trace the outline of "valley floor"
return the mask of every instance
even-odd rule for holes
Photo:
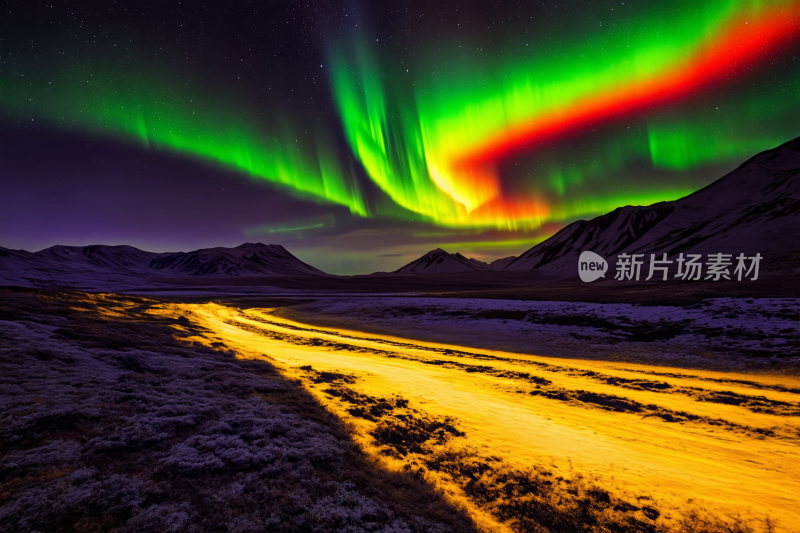
[[[792,323],[796,300],[715,301],[687,308],[496,301],[337,297],[299,304],[294,296],[278,298],[153,298],[12,289],[0,291],[0,531],[318,531],[406,533],[491,532],[747,533],[800,531],[800,379],[792,371]],[[692,345],[716,356],[664,357]],[[722,360],[728,349],[734,365],[704,365]],[[562,356],[541,353],[549,346],[565,350]]]
[[[714,531],[714,527],[698,528],[706,511],[715,516],[759,520],[778,531],[796,531],[800,523],[800,379],[777,372],[744,373],[692,370],[595,360],[560,359],[404,339],[400,337],[302,324],[262,308],[245,309],[210,304],[165,306],[163,313],[180,313],[213,332],[212,337],[246,357],[268,360],[286,375],[299,380],[321,404],[358,430],[360,444],[398,470],[419,472],[488,529],[533,532],[547,515],[586,513],[587,524],[620,521],[640,532],[696,525],[683,531]]]
[[[381,333],[428,341],[447,343],[520,353],[584,359],[594,359],[719,370],[753,370],[779,368],[785,373],[800,374],[800,298],[713,298],[690,305],[642,305],[627,303],[599,303],[438,297],[361,296],[321,298],[312,303],[287,307],[276,311],[281,316],[306,323]]]
[[[150,311],[157,301],[116,295],[0,289],[0,532],[61,531],[102,532],[334,532],[436,533],[477,531],[472,523],[426,483],[404,472],[390,472],[354,444],[347,428],[300,387],[280,374],[271,363],[244,358],[218,345],[209,345],[208,331],[180,315],[174,318]]]

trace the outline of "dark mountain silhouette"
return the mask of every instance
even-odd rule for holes
[[[671,256],[682,252],[748,254],[759,252],[766,258],[771,257],[780,260],[784,271],[797,270],[800,251],[800,137],[773,149],[758,154],[744,163],[735,170],[699,191],[678,200],[639,207],[627,206],[590,220],[571,223],[553,236],[530,249],[505,266],[504,271],[538,271],[556,274],[574,275],[576,261],[582,251],[593,251],[608,259],[620,253],[667,254]]]
[[[234,248],[209,248],[186,253],[181,252],[162,255],[151,260],[147,266],[151,269],[173,274],[206,276],[304,276],[308,275],[327,276],[324,272],[299,260],[280,245],[270,245],[246,243]]]
[[[420,258],[408,264],[393,272],[394,275],[438,274],[451,273],[480,272],[488,272],[494,269],[486,263],[474,259],[465,257],[459,253],[451,254],[439,248],[429,252]]]
[[[571,223],[553,236],[517,257],[499,259],[490,264],[437,249],[391,273],[377,273],[372,277],[390,279],[396,276],[459,274],[483,279],[492,273],[537,271],[550,278],[574,276],[577,259],[582,251],[592,251],[612,261],[618,253],[668,254],[691,253],[762,254],[765,264],[764,274],[800,274],[800,142],[799,138],[773,149],[758,154],[707,187],[678,200],[645,206],[626,206],[590,220]],[[210,248],[183,253],[152,253],[129,246],[56,246],[34,253],[0,247],[0,285],[79,287],[83,286],[110,287],[122,280],[146,283],[150,280],[184,278],[226,279],[235,284],[237,278],[266,278],[275,280],[293,278],[318,278],[327,287],[333,277],[299,260],[280,245],[246,243],[234,248]]]
[[[266,245],[259,243],[246,243],[234,248],[219,247],[197,250],[192,252],[162,253],[147,252],[130,246],[117,246],[95,245],[82,247],[64,246],[55,246],[33,253],[20,250],[11,250],[0,247],[0,282],[26,285],[25,280],[44,280],[77,281],[97,276],[108,278],[120,277],[137,278],[197,276],[210,277],[238,277],[329,276],[322,271],[299,260],[280,245]]]
[[[503,258],[495,260],[488,264],[495,270],[502,270],[509,264],[513,261],[517,259],[517,256],[510,256]]]

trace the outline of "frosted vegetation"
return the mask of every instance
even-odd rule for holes
[[[646,497],[626,498],[601,488],[592,477],[563,478],[547,466],[521,469],[453,441],[469,438],[455,419],[426,414],[402,398],[374,398],[356,390],[355,377],[301,366],[302,380],[321,387],[352,416],[369,424],[366,433],[376,449],[363,449],[354,436],[357,427],[323,408],[297,381],[283,377],[266,361],[242,360],[221,342],[211,342],[212,333],[182,315],[157,315],[146,312],[157,302],[145,298],[0,289],[0,531],[289,532],[345,532],[426,533],[469,532],[485,529],[445,487],[458,486],[466,499],[513,531],[558,532],[755,533],[755,525],[735,517],[720,519],[693,508],[672,525],[666,525],[657,506]],[[343,314],[372,312],[390,314],[400,323],[420,324],[418,317],[495,324],[520,322],[507,312],[539,317],[550,304],[521,303],[529,308],[502,308],[504,302],[461,301],[461,309],[418,298],[394,300],[365,310],[365,300],[325,302]],[[298,339],[323,349],[347,350],[343,342],[335,346],[283,333],[280,342]],[[407,468],[388,471],[386,461],[409,462]],[[553,310],[575,309],[586,315],[579,303]],[[774,311],[777,317],[786,307],[779,302]],[[762,530],[774,530],[767,518]]]
[[[685,366],[755,367],[800,363],[800,340],[798,326],[800,318],[800,300],[793,298],[718,298],[687,306],[653,306],[613,303],[594,303],[455,298],[395,297],[391,298],[330,298],[290,311],[294,313],[311,312],[365,326],[381,328],[414,338],[536,354],[588,358],[596,357]]]
[[[0,299],[0,531],[266,531],[419,532],[471,531],[473,527],[433,491],[411,477],[382,471],[351,443],[345,428],[310,399],[296,383],[283,380],[267,363],[237,360],[224,346],[213,349],[180,338],[176,325],[186,336],[198,332],[185,320],[160,319],[144,314],[144,300],[61,293],[48,295],[2,291]]]

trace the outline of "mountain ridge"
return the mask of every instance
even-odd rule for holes
[[[488,272],[494,270],[491,266],[478,260],[466,257],[459,253],[451,254],[440,248],[436,248],[417,259],[407,264],[391,273],[393,275],[400,276],[424,274],[444,274],[474,272]]]
[[[724,176],[698,191],[677,200],[644,206],[624,206],[589,220],[580,220],[567,225],[554,235],[523,253],[504,267],[502,271],[515,272],[530,271],[574,273],[575,262],[581,251],[590,250],[606,258],[621,253],[666,253],[670,256],[683,252],[706,253],[759,253],[798,254],[800,250],[797,227],[800,223],[800,137],[775,148],[755,155]]]
[[[261,243],[246,243],[232,248],[221,247],[207,248],[186,252],[150,252],[126,245],[52,246],[36,252],[8,249],[0,246],[0,281],[18,283],[33,279],[69,280],[90,276],[119,276],[131,278],[200,276],[225,278],[240,277],[331,276],[326,273],[298,259],[280,245],[265,245]]]
[[[582,251],[592,251],[608,259],[618,253],[667,253],[670,257],[682,252],[703,253],[769,253],[773,261],[783,257],[783,270],[800,273],[800,204],[800,137],[755,155],[724,176],[705,187],[680,199],[643,206],[625,206],[591,219],[572,222],[552,236],[521,254],[496,260],[490,264],[437,248],[392,272],[371,274],[375,276],[397,276],[503,272],[540,272],[552,277],[574,276],[577,258]],[[0,284],[27,285],[48,281],[85,281],[93,276],[113,280],[115,276],[130,279],[197,277],[219,278],[332,276],[298,259],[282,246],[248,242],[232,248],[214,247],[185,252],[148,252],[128,245],[52,246],[36,252],[0,248]]]

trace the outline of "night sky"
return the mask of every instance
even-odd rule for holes
[[[0,246],[35,251],[52,245],[128,244],[152,251],[173,251],[256,242],[282,244],[305,261],[331,273],[358,274],[395,269],[437,246],[484,260],[519,254],[573,220],[590,218],[624,205],[643,205],[675,199],[706,186],[754,154],[800,136],[800,0],[509,2],[192,2],[5,2],[0,16]]]

